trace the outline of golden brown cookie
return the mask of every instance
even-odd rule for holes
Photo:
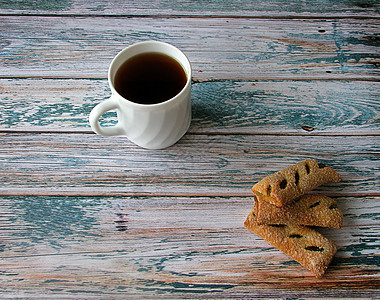
[[[326,238],[316,231],[308,227],[303,226],[283,225],[258,225],[254,213],[254,209],[252,209],[247,218],[244,224],[245,227],[261,237],[270,244],[283,252],[307,268],[314,273],[316,277],[320,277],[324,274],[337,250],[337,246],[333,242]]]
[[[256,200],[258,208],[255,212],[258,224],[277,224],[300,225],[325,227],[336,228],[342,228],[343,216],[341,211],[337,206],[336,201],[324,195],[304,195],[281,207],[275,206],[256,196]]]
[[[321,185],[328,182],[341,182],[341,176],[334,170],[330,167],[325,166],[324,164],[320,164],[314,159],[307,159],[266,177],[252,187],[253,193],[270,203],[278,206],[282,206],[303,195]]]

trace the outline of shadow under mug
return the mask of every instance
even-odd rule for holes
[[[105,136],[111,136],[120,135],[125,136],[131,141],[137,145],[149,149],[162,149],[170,146],[177,142],[187,131],[190,125],[191,119],[191,66],[187,57],[178,49],[172,45],[163,42],[153,41],[147,41],[134,44],[122,50],[112,61],[108,71],[108,79],[112,94],[110,98],[100,103],[94,107],[90,114],[89,119],[92,130],[98,134]],[[125,98],[118,93],[114,86],[115,76],[119,68],[129,59],[136,55],[150,52],[160,53],[172,57],[182,66],[187,78],[185,85],[179,93],[172,98],[156,104],[142,104],[133,102]],[[108,127],[100,126],[99,120],[104,113],[116,110],[118,122],[116,125]]]

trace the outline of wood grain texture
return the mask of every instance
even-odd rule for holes
[[[252,195],[250,189],[255,183],[265,176],[306,158],[316,158],[333,167],[343,178],[342,183],[329,185],[323,189],[326,193],[334,195],[351,194],[358,195],[378,193],[379,171],[377,166],[379,137],[371,136],[344,137],[316,136],[231,135],[198,135],[188,134],[177,144],[167,149],[160,151],[143,150],[132,144],[125,138],[116,137],[106,138],[91,134],[3,134],[0,152],[1,158],[0,193],[4,195],[22,194],[103,195],[137,194],[180,195],[217,195],[221,196]]]
[[[285,134],[376,134],[379,123],[379,113],[378,92],[380,84],[376,82],[338,81],[218,81],[193,83],[192,90],[192,116],[191,133],[248,134],[276,133]],[[111,93],[106,80],[98,79],[94,80],[82,79],[73,80],[51,79],[0,79],[1,100],[0,113],[0,131],[64,131],[87,132],[91,131],[88,121],[88,116],[92,108],[98,103],[107,99]],[[104,126],[113,125],[117,122],[116,114],[108,113],[101,122]]]
[[[18,0],[16,1],[4,1],[0,2],[0,14],[30,14],[49,15],[53,14],[64,15],[68,15],[72,14],[79,15],[140,15],[144,16],[149,15],[164,15],[217,16],[231,15],[239,17],[243,16],[258,17],[308,17],[312,16],[347,17],[378,17],[380,9],[379,3],[373,0],[349,1],[340,1],[316,0],[305,2],[301,0],[281,1],[282,0],[262,1],[257,0],[251,1],[212,1],[182,1],[178,2],[168,1],[146,0],[137,2],[116,0],[117,1],[109,1],[96,0],[91,2],[84,0],[42,1],[26,1]]]
[[[370,0],[212,1],[106,1],[94,0],[30,1],[0,1],[0,298],[125,299],[207,299],[332,298],[355,297],[380,299],[379,117],[379,2]],[[103,138],[92,133],[88,124],[88,115],[93,106],[109,97],[107,70],[112,59],[124,46],[148,39],[162,40],[178,46],[191,59],[193,70],[192,105],[193,119],[189,133],[175,145],[160,152],[141,149],[122,137]],[[333,167],[343,176],[340,184],[327,184],[313,191],[334,197],[344,214],[343,229],[317,229],[340,247],[325,277],[318,278],[242,226],[253,204],[250,188],[263,177],[306,158],[315,158]],[[115,114],[109,113],[101,120],[104,125],[116,124]]]
[[[350,19],[335,20],[253,19],[236,19],[222,18],[218,19],[170,18],[140,18],[46,17],[2,17],[0,19],[1,56],[0,61],[0,77],[107,78],[107,69],[113,57],[127,45],[149,39],[159,40],[173,44],[185,52],[193,65],[193,77],[197,80],[236,79],[335,79],[378,80],[379,71],[378,38],[378,21]]]
[[[0,220],[0,235],[2,239],[2,272],[5,276],[3,293],[17,289],[20,293],[37,294],[40,286],[45,286],[46,292],[66,296],[72,296],[86,292],[90,295],[116,295],[120,294],[171,297],[197,294],[218,297],[240,295],[261,292],[263,296],[285,295],[289,291],[300,296],[313,294],[313,288],[323,289],[325,295],[334,295],[337,289],[345,296],[368,296],[379,287],[380,256],[378,256],[380,227],[378,197],[367,197],[363,203],[359,198],[347,197],[336,199],[344,214],[344,227],[340,230],[322,230],[323,234],[336,242],[340,249],[323,279],[317,279],[309,272],[242,226],[252,204],[252,198],[214,197],[0,197],[0,205],[6,212]],[[372,289],[361,290],[368,281],[372,281]],[[27,268],[18,266],[17,262],[21,257]],[[35,288],[26,291],[26,286]]]

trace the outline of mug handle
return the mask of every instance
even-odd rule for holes
[[[105,113],[112,110],[119,109],[119,105],[114,96],[112,96],[108,99],[96,105],[92,110],[89,117],[89,120],[92,130],[98,134],[105,136],[110,136],[121,135],[125,134],[124,130],[119,120],[115,126],[106,127],[100,126],[99,121],[100,117]]]

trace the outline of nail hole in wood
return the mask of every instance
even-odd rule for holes
[[[124,225],[116,225],[117,232],[118,231],[127,231],[128,229],[128,227]]]
[[[303,130],[308,131],[309,131],[309,132],[314,130],[316,128],[309,126],[305,125],[301,127]]]
[[[118,224],[124,223],[127,223],[129,221],[125,220],[115,220],[117,221],[113,221]]]

